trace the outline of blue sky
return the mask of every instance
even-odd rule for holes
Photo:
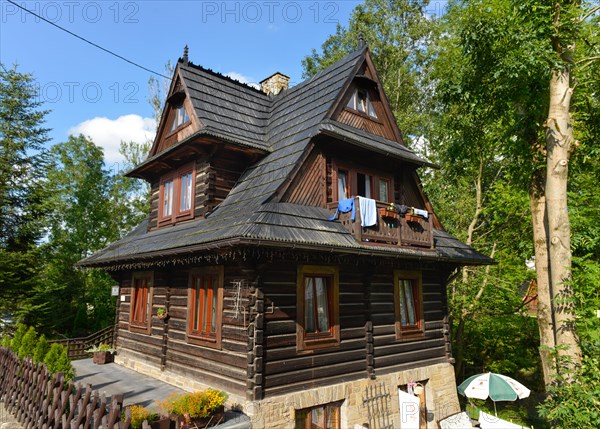
[[[336,24],[346,25],[352,10],[360,1],[349,0],[339,1],[116,1],[14,1],[66,29],[149,69],[164,73],[164,65],[169,60],[174,63],[182,54],[184,45],[188,44],[190,61],[225,74],[236,74],[250,82],[258,82],[277,70],[290,76],[292,85],[302,81],[301,59],[315,48],[319,48],[327,36],[335,32]],[[64,141],[70,132],[81,132],[92,137],[96,143],[104,147],[108,164],[119,162],[116,152],[120,139],[141,140],[152,134],[152,111],[148,101],[148,80],[151,73],[112,56],[19,9],[5,0],[0,0],[0,61],[7,67],[16,63],[20,72],[32,73],[37,80],[39,97],[51,111],[46,125],[51,128],[52,143]]]

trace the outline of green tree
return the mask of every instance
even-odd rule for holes
[[[23,337],[19,348],[17,352],[20,359],[27,357],[33,357],[37,339],[37,333],[34,327],[29,327],[29,328]]]
[[[34,278],[39,266],[39,256],[36,252],[36,243],[42,233],[44,186],[43,180],[45,161],[43,146],[48,140],[48,129],[43,127],[48,111],[42,109],[42,104],[37,97],[34,79],[31,75],[18,72],[16,66],[9,69],[0,63],[0,311],[15,311],[16,305],[15,296],[26,296],[32,288]]]
[[[46,339],[45,335],[42,334],[39,338],[35,347],[33,355],[33,361],[37,363],[43,363],[44,359],[50,348],[50,346]]]
[[[304,76],[308,77],[332,64],[357,48],[360,34],[364,34],[364,39],[373,55],[374,63],[395,117],[405,137],[409,140],[423,135],[429,124],[426,110],[430,92],[421,79],[428,64],[427,48],[429,44],[438,37],[438,26],[435,18],[426,14],[429,0],[412,1],[406,0],[367,0],[354,9],[347,28],[338,25],[335,34],[330,36],[322,45],[322,54],[312,49],[312,54],[303,59]]]

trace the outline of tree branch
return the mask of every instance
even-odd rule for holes
[[[582,16],[579,20],[580,23],[584,21],[596,12],[600,10],[600,5],[597,6],[589,10],[586,14]]]

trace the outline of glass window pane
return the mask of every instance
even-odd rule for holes
[[[369,99],[368,104],[368,115],[376,119],[377,119],[377,115],[373,105],[371,101]]]
[[[211,310],[212,312],[211,333],[216,333],[216,328],[217,320],[216,322],[217,310],[217,282],[215,278],[212,278],[212,308]]]
[[[315,309],[314,294],[314,279],[308,276],[305,281],[305,329],[306,333],[316,333],[316,326],[314,313]]]
[[[324,408],[321,407],[312,409],[311,416],[311,424],[312,422],[311,428],[316,429],[325,429],[325,415]]]
[[[350,98],[347,104],[347,107],[351,109],[356,110],[356,92],[354,92]]]
[[[407,319],[406,302],[404,288],[405,290],[405,285],[404,280],[399,280],[399,295],[400,319],[401,325],[403,326],[407,325]]]
[[[348,198],[347,191],[347,174],[344,170],[339,170],[338,173],[338,200],[343,200]]]
[[[319,277],[314,279],[316,286],[317,309],[318,319],[318,328],[319,332],[327,332],[330,330],[329,315],[329,309],[327,284],[327,278]]]
[[[416,325],[416,315],[414,298],[413,293],[412,282],[409,280],[403,280],[405,286],[404,288],[406,296],[406,303],[408,318],[408,324],[412,325]]]
[[[363,113],[367,113],[367,96],[366,92],[362,91],[358,91],[357,104],[357,109],[358,111]]]
[[[380,179],[379,182],[379,195],[380,201],[387,202],[389,202],[389,185],[388,181]]]

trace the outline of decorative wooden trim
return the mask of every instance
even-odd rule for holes
[[[154,275],[152,271],[141,272],[133,273],[132,278],[132,282],[130,290],[129,328],[130,331],[150,335],[151,333],[152,306],[153,298],[153,280]],[[145,308],[146,317],[145,324],[138,324],[133,321],[136,291],[136,279],[143,279],[144,277],[147,281],[146,286],[148,290],[147,295],[146,310]]]
[[[395,322],[396,340],[405,340],[423,337],[425,324],[424,319],[422,280],[422,271],[396,270],[394,272],[394,296],[395,318]],[[416,327],[404,327],[401,325],[400,314],[400,302],[399,295],[400,289],[399,280],[411,280],[412,282],[416,282],[416,288],[417,292],[415,309],[417,322]]]
[[[297,319],[296,323],[297,351],[309,351],[317,349],[339,346],[340,342],[339,307],[339,267],[335,266],[299,265],[297,272]],[[304,296],[304,280],[306,275],[323,275],[331,278],[331,289],[328,294],[330,299],[330,322],[331,328],[329,334],[324,335],[312,338],[306,338],[304,323],[304,311],[305,307]]]
[[[195,268],[190,271],[188,282],[187,317],[186,318],[186,341],[189,343],[217,349],[221,350],[222,327],[224,296],[224,290],[223,286],[224,278],[224,266],[216,266],[199,268]],[[216,330],[214,338],[208,337],[198,334],[192,334],[190,331],[190,326],[193,308],[192,303],[192,289],[194,286],[194,279],[198,276],[203,276],[205,275],[216,276],[218,284],[217,297]]]

